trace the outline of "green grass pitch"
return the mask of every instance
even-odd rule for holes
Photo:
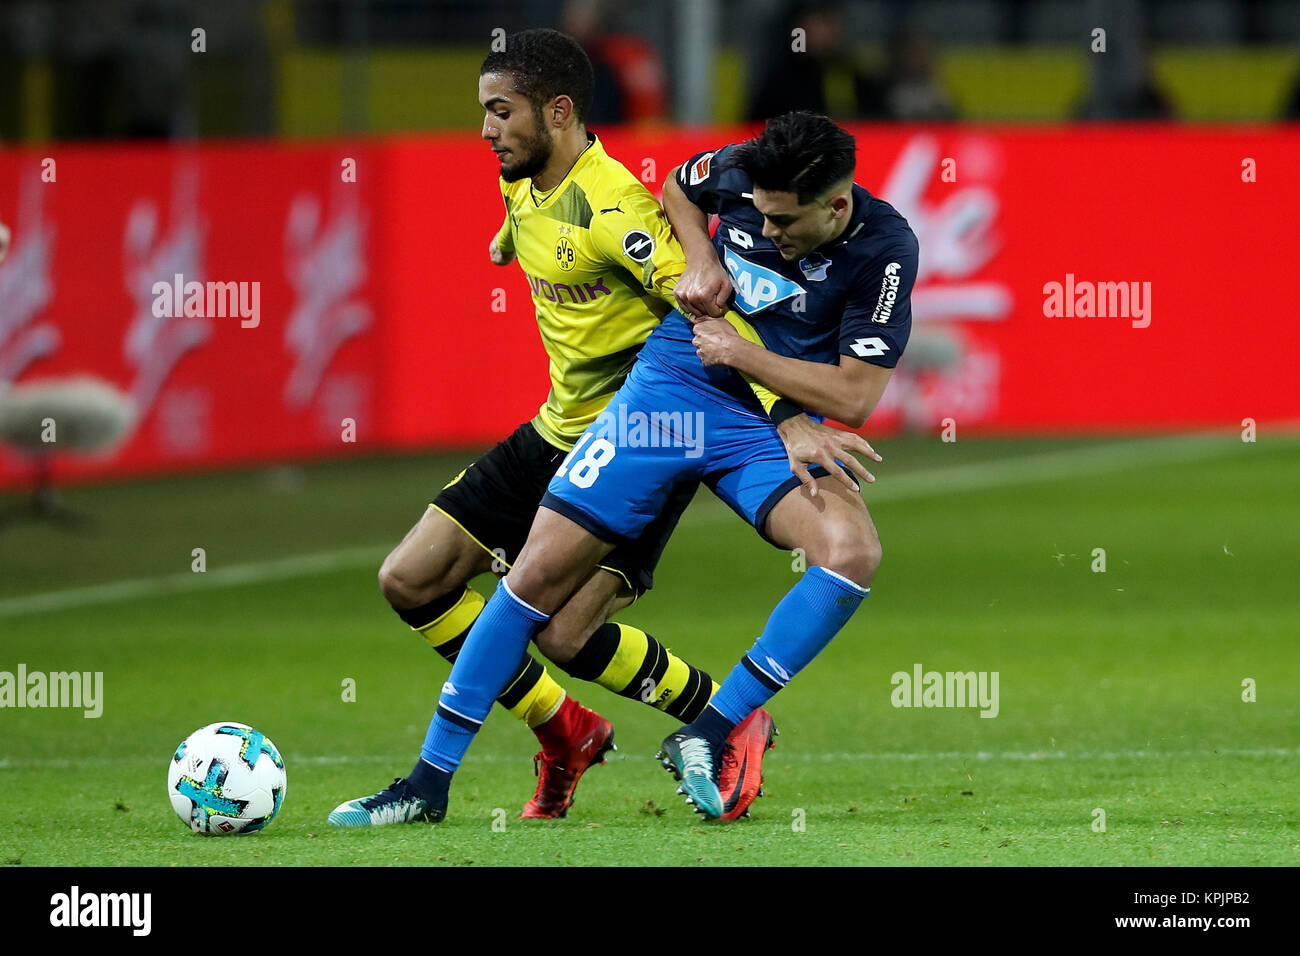
[[[865,491],[886,551],[873,594],[835,643],[770,706],[783,733],[766,763],[766,793],[746,822],[707,825],[689,812],[652,756],[673,720],[555,672],[573,694],[615,721],[620,754],[585,777],[567,820],[523,823],[516,815],[533,790],[533,736],[498,709],[454,784],[448,821],[348,832],[324,824],[337,802],[377,790],[411,767],[447,667],[388,611],[374,583],[378,561],[471,454],[372,459],[70,489],[66,501],[92,518],[80,531],[21,524],[0,531],[0,671],[103,671],[104,714],[96,720],[70,710],[0,709],[0,862],[8,865],[469,864],[1297,865],[1300,716],[1298,439],[1266,437],[1251,445],[1229,436],[1068,440],[880,440],[879,482]],[[703,491],[660,564],[656,591],[623,614],[720,679],[759,632],[771,607],[795,581],[794,559],[770,547]],[[258,835],[210,840],[189,834],[165,800],[166,763],[177,743],[196,727],[226,718],[254,724],[283,750],[290,784],[280,817]],[[891,675],[920,663],[926,670],[998,672],[1000,713],[988,720],[974,709],[893,707]],[[205,549],[206,572],[191,571],[193,548]]]

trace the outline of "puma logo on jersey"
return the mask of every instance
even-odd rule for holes
[[[622,212],[621,207],[621,202],[614,207],[599,209],[599,212],[602,214],[612,212]]]
[[[802,287],[773,270],[757,265],[738,255],[730,249],[725,250],[724,261],[732,277],[736,293],[735,304],[742,313],[749,315],[789,298],[806,293]]]

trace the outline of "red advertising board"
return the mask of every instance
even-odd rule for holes
[[[139,420],[116,454],[104,460],[55,459],[63,477],[149,473],[382,449],[487,445],[530,416],[546,395],[547,374],[526,281],[517,266],[493,267],[486,249],[503,216],[493,157],[476,135],[297,144],[61,146],[0,154],[0,218],[14,229],[13,250],[0,268],[0,388],[87,374],[104,379],[135,399]],[[1248,416],[1263,426],[1300,420],[1296,361],[1298,297],[1290,290],[1300,189],[1290,171],[1300,150],[1300,131],[1121,126],[1021,130],[955,127],[858,127],[858,181],[899,208],[917,232],[921,248],[912,342],[867,432],[937,427],[948,417],[970,431],[1103,431],[1234,426]],[[657,193],[670,169],[696,151],[743,138],[747,129],[657,133],[611,131],[604,145]],[[0,445],[0,488],[25,474],[18,455]]]

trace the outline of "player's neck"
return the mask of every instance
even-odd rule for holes
[[[541,172],[532,179],[532,187],[542,192],[549,191],[558,185],[567,175],[589,144],[585,127],[577,125],[565,133],[555,147],[549,160]]]

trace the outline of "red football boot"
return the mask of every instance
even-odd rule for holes
[[[556,714],[543,724],[534,729],[544,748],[534,757],[535,771],[539,778],[535,794],[519,815],[524,819],[547,819],[564,817],[574,800],[574,792],[581,776],[592,764],[603,764],[606,753],[617,749],[614,744],[614,731],[611,723],[595,712],[582,706],[573,697],[567,697]]]
[[[732,820],[748,815],[748,808],[756,798],[762,794],[762,760],[766,751],[775,745],[773,739],[778,733],[771,716],[766,710],[759,708],[733,729],[727,740],[721,760],[718,779],[719,792],[723,802],[723,812],[719,819]]]

